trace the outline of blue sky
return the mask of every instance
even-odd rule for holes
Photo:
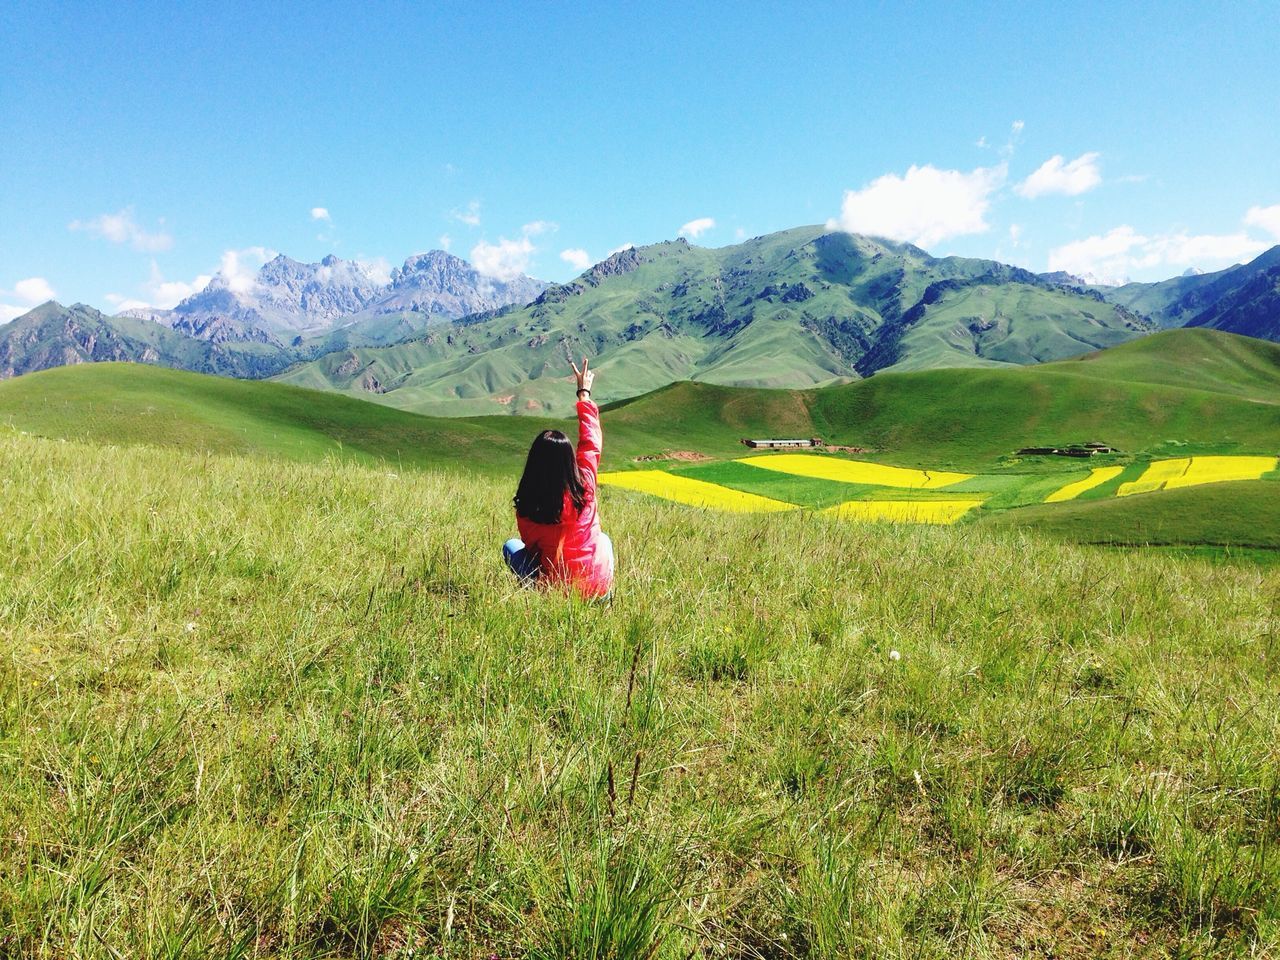
[[[621,245],[686,235],[711,247],[799,224],[822,223],[913,240],[933,252],[993,257],[1029,267],[1151,279],[1243,261],[1280,240],[1280,66],[1275,54],[1280,22],[1270,3],[762,4],[651,3],[618,5],[416,4],[93,4],[25,2],[0,8],[0,321],[51,295],[107,309],[135,301],[168,306],[217,270],[248,271],[274,250],[308,261],[332,252],[385,270],[412,253],[443,246],[499,275],[518,269],[561,281]]]

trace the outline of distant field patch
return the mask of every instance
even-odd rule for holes
[[[602,484],[649,494],[686,505],[732,512],[775,512],[799,509],[796,505],[698,480],[655,470],[603,473],[598,476]]]
[[[692,506],[732,512],[773,512],[798,509],[816,511],[851,520],[921,524],[954,524],[981,508],[984,513],[1014,512],[1039,505],[1062,505],[1084,501],[1110,500],[1135,494],[1230,481],[1258,480],[1276,471],[1280,457],[1210,455],[1159,460],[1148,464],[1112,465],[1091,468],[1088,474],[967,474],[896,467],[824,456],[799,454],[749,457],[738,460],[676,467],[677,473],[659,470],[613,472],[601,475],[601,483],[634,490]]]
[[[1277,457],[1247,456],[1203,456],[1191,458],[1190,465],[1184,474],[1165,483],[1165,490],[1210,483],[1243,480],[1256,480],[1277,468]]]
[[[823,512],[842,518],[868,522],[921,523],[932,524],[953,524],[983,501],[974,500],[883,500],[849,501],[828,509]]]
[[[1110,466],[1106,467],[1093,468],[1087,477],[1062,487],[1045,498],[1044,502],[1049,503],[1068,501],[1076,498],[1085,492],[1094,488],[1118,476],[1125,469],[1120,466]]]
[[[1276,469],[1277,457],[1245,456],[1204,456],[1188,458],[1178,458],[1153,462],[1138,479],[1121,485],[1116,494],[1121,497],[1161,490],[1167,490],[1220,482],[1260,479],[1264,475]]]
[[[861,461],[848,460],[818,455],[782,454],[741,458],[738,462],[784,473],[854,484],[862,484],[911,489],[929,489],[940,488],[972,479],[973,475],[941,471],[930,471],[897,467]]]

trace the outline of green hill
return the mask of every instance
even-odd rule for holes
[[[933,257],[913,246],[805,227],[759,237],[734,246],[711,250],[676,241],[620,251],[568,284],[551,287],[529,306],[471,318],[397,345],[341,350],[281,374],[283,382],[344,392],[407,409],[448,415],[567,412],[562,389],[569,355],[600,356],[600,371],[616,395],[635,396],[680,379],[750,387],[805,388],[855,379],[885,369],[1026,364],[1065,357],[1129,340],[1153,329],[1146,321],[1092,293],[1051,283],[1027,271],[992,261]]]
[[[458,419],[435,420],[340,396],[266,382],[242,381],[136,364],[102,363],[52,369],[0,383],[0,422],[46,437],[125,444],[146,444],[217,453],[256,454],[306,461],[335,457],[367,462],[383,461],[415,468],[485,468],[521,456],[533,424],[520,423],[521,430],[502,430],[510,417],[489,426]]]
[[[684,381],[604,408],[610,468],[626,468],[633,458],[680,450],[723,459],[741,454],[740,438],[755,435],[821,436],[829,442],[870,448],[869,458],[914,465],[989,470],[1022,446],[1102,439],[1129,453],[1222,452],[1274,452],[1280,445],[1280,346],[1208,330],[1175,330],[1070,361],[1023,368],[951,369],[880,375],[863,381],[806,391],[747,389]],[[149,443],[225,452],[256,452],[305,459],[341,454],[420,467],[509,470],[522,454],[537,423],[513,417],[430,418],[331,393],[274,383],[238,381],[132,364],[94,364],[51,370],[0,383],[0,421],[40,435],[118,443]],[[602,399],[615,388],[602,372]],[[1023,461],[1016,469],[1038,469],[1035,461]],[[1055,457],[1044,468],[1061,468]]]
[[[746,433],[748,426],[872,449],[872,457],[914,465],[986,470],[1021,447],[1101,439],[1128,453],[1275,451],[1280,445],[1280,345],[1206,330],[1173,330],[1074,360],[1028,367],[993,369],[944,369],[910,373],[886,373],[855,383],[810,391],[739,391],[700,384],[678,384],[611,408],[611,421],[638,428],[661,423],[671,436],[698,438],[708,428],[732,425]]]
[[[1130,452],[1169,452],[1189,446],[1200,452],[1271,450],[1280,445],[1280,346],[1218,333],[1177,330],[1103,352],[1088,359],[1006,370],[945,370],[877,376],[853,387],[819,392],[813,400],[814,427],[828,440],[876,447],[897,456],[918,458],[944,449],[955,464],[973,466],[1007,455],[1020,447],[1098,439]]]

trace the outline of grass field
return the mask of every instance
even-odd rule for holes
[[[1214,332],[1178,330],[1071,361],[1018,370],[945,370],[896,375],[815,391],[750,390],[687,382],[604,407],[608,468],[616,484],[665,494],[685,504],[738,510],[804,508],[823,510],[866,501],[891,505],[841,507],[840,514],[868,519],[972,522],[992,513],[1052,502],[1087,502],[1140,493],[1167,494],[1185,485],[1276,476],[1275,457],[1280,441],[1280,346]],[[99,364],[41,372],[0,384],[0,423],[40,437],[315,461],[331,458],[400,470],[507,476],[518,467],[532,433],[546,422],[517,417],[433,418],[282,384],[235,381],[137,365]],[[1146,524],[1162,542],[1209,547],[1258,543],[1278,529],[1270,512],[1248,497],[1215,513],[1212,531],[1188,509],[1173,509],[1154,527],[1147,522],[1159,506],[1069,512],[1054,528],[1058,536],[1075,530],[1084,541],[1146,542],[1134,533]],[[813,436],[871,448],[850,457],[744,456],[739,437],[776,435]],[[1122,451],[1095,468],[1054,457],[1019,457],[1019,446],[1093,437],[1121,444]],[[1051,515],[1037,508],[1010,522],[1047,521]],[[892,505],[896,501],[930,501],[929,508]]]
[[[606,489],[601,510],[620,552],[620,583],[609,606],[518,589],[497,558],[509,523],[509,482],[334,461],[313,464],[0,436],[0,823],[0,956],[29,957],[885,957],[1265,956],[1280,948],[1279,570],[1073,546],[979,524],[942,528],[863,525],[807,512],[716,514]],[[1271,484],[1259,480],[1033,509],[1114,509]]]

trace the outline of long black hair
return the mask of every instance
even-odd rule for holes
[[[533,440],[513,502],[518,516],[543,524],[555,524],[561,521],[565,493],[568,492],[576,509],[580,511],[585,503],[585,488],[576,460],[573,446],[566,435],[558,430],[544,430]]]

